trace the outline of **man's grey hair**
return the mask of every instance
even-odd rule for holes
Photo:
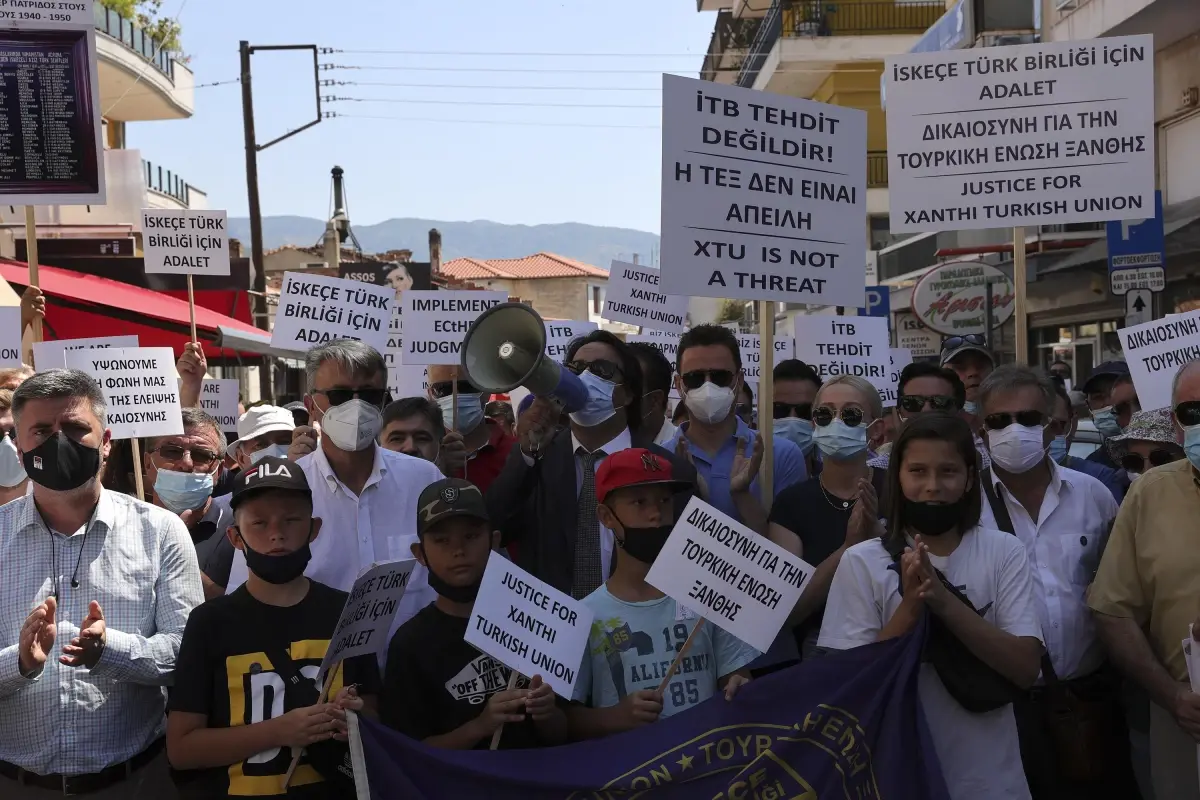
[[[883,407],[879,392],[870,382],[859,376],[841,374],[828,380],[818,390],[814,403],[814,407],[819,404],[822,394],[830,387],[840,385],[846,385],[858,391],[866,399],[866,409],[870,413],[872,422],[883,417]]]
[[[306,375],[309,392],[313,388],[317,371],[326,361],[333,361],[345,372],[352,375],[383,375],[386,382],[387,368],[383,357],[376,349],[365,343],[357,340],[344,338],[330,341],[312,348],[306,353]]]
[[[980,410],[986,414],[991,396],[998,393],[1010,392],[1032,387],[1038,389],[1043,398],[1042,411],[1048,415],[1052,415],[1057,395],[1054,383],[1045,372],[1021,365],[1009,364],[997,368],[980,384],[978,391],[978,401]]]
[[[208,428],[215,432],[219,447],[218,452],[219,456],[224,457],[227,446],[227,439],[221,428],[219,421],[198,407],[186,407],[181,409],[181,414],[185,433],[196,428]],[[147,439],[146,444],[146,451],[149,452],[157,448],[158,443],[170,436],[159,436]]]
[[[1180,403],[1178,396],[1179,387],[1189,371],[1200,366],[1200,359],[1190,361],[1182,366],[1177,372],[1174,377],[1172,385],[1171,400],[1172,410]]]
[[[107,403],[100,385],[94,378],[82,371],[74,369],[54,369],[35,374],[20,384],[13,394],[12,411],[15,422],[19,425],[20,416],[26,403],[32,400],[45,400],[69,398],[85,399],[91,404],[92,410],[99,421],[102,429],[107,427],[106,412]]]

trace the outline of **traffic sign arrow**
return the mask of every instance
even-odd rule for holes
[[[1136,312],[1140,312],[1144,311],[1145,307],[1145,303],[1143,298],[1139,293],[1135,299],[1133,303],[1132,307]]]

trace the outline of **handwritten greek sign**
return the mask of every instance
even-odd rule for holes
[[[114,440],[183,434],[184,430],[172,348],[135,348],[79,349],[65,352],[66,367],[81,370],[92,376],[100,384],[107,402],[107,425]]]
[[[220,423],[222,430],[236,432],[237,426],[240,382],[235,379],[203,379],[200,398],[201,408]]]
[[[1200,310],[1125,328],[1117,331],[1142,409],[1151,410],[1171,407],[1174,376],[1183,365],[1200,358]]]
[[[139,346],[138,336],[134,335],[120,335],[116,336],[57,340],[33,343],[34,366],[40,371],[66,367],[65,353],[74,350],[120,348],[135,348]]]
[[[613,261],[610,268],[610,277],[606,292],[604,319],[627,323],[664,332],[675,333],[682,332],[688,307],[688,297],[664,294],[660,286],[660,271],[656,268],[617,261]]]
[[[143,246],[145,270],[147,274],[160,273],[227,276],[230,272],[230,255],[227,236],[227,213],[223,210],[178,210],[142,209]]]
[[[382,353],[386,350],[394,292],[388,287],[326,276],[286,272],[272,335],[272,347],[303,352],[316,345],[338,338],[349,338],[363,341]]]
[[[532,576],[499,554],[492,552],[468,624],[464,641],[526,677],[540,676],[560,697],[571,698],[588,639],[593,613],[587,606]]]
[[[867,380],[877,389],[886,390],[889,384],[890,364],[890,343],[886,318],[803,315],[795,317],[793,321],[796,338],[796,357],[816,370],[823,381],[834,376],[844,374],[856,375]]]
[[[416,562],[411,559],[402,561],[391,561],[375,564],[363,572],[354,583],[340,617],[322,663],[321,674],[344,659],[364,655],[377,655],[387,644],[387,638]]]
[[[462,290],[436,291],[409,290],[403,294],[403,316],[405,320],[405,333],[402,354],[402,363],[412,365],[455,365],[460,363],[460,350],[466,333],[476,318],[489,309],[507,301],[507,292]]]
[[[597,323],[586,321],[575,321],[545,320],[546,340],[546,347],[545,351],[548,358],[561,363],[565,359],[568,346],[573,339],[584,336],[598,329]]]

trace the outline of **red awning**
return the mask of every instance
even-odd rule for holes
[[[161,293],[104,278],[50,266],[39,266],[39,286],[47,298],[47,314],[44,326],[46,339],[67,339],[136,334],[142,347],[170,347],[177,355],[190,337],[189,305],[186,300],[180,300]],[[238,320],[197,305],[195,310],[198,336],[209,359],[235,357],[258,358],[257,353],[218,347],[216,343],[219,328],[265,341],[267,333]],[[0,275],[20,293],[29,283],[27,263],[0,258]]]

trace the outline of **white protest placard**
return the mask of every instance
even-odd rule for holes
[[[158,273],[230,276],[230,254],[227,235],[227,213],[223,210],[186,210],[142,209],[143,248],[145,271],[149,274]]]
[[[704,618],[760,651],[766,652],[783,626],[815,570],[812,566],[694,496],[676,523],[665,545],[646,576],[647,582]]]
[[[115,336],[42,341],[33,343],[34,366],[40,371],[66,367],[65,353],[74,350],[117,348],[135,348],[139,346],[138,336],[134,335],[119,335]]]
[[[546,335],[546,356],[556,362],[562,363],[566,356],[567,347],[572,340],[578,337],[584,336],[598,329],[598,324],[588,321],[556,320],[544,320]]]
[[[869,381],[878,390],[887,390],[890,371],[890,338],[888,332],[888,320],[880,317],[799,315],[793,319],[796,348],[796,357],[816,370],[822,381],[841,374],[857,375]]]
[[[107,402],[107,424],[114,440],[183,434],[184,429],[182,420],[175,361],[171,348],[161,347],[133,348],[79,349],[67,351],[65,357],[67,367],[84,371],[100,384]]]
[[[235,379],[204,379],[202,383],[200,399],[201,408],[220,423],[222,430],[236,432],[237,428],[240,382]]]
[[[530,677],[538,675],[562,698],[571,698],[587,643],[594,614],[587,606],[527,573],[496,552],[492,552],[468,624],[464,641],[520,674]]]
[[[745,380],[752,388],[756,388],[760,381],[761,349],[759,334],[736,334],[738,340]],[[785,335],[777,335],[775,339],[775,347],[772,364],[778,364],[780,361],[793,358],[793,339]]]
[[[403,335],[402,309],[398,305],[393,304],[386,350],[382,351],[388,372],[388,390],[394,400],[417,396],[426,397],[428,385],[428,368],[422,365],[407,365],[402,363]]]
[[[21,310],[18,304],[10,306],[0,306],[0,368],[19,367],[22,363],[22,341]]]
[[[412,365],[456,365],[460,363],[460,350],[466,333],[476,318],[489,309],[507,301],[507,292],[498,291],[450,290],[441,291],[407,290],[403,297],[403,316],[405,320],[405,332],[401,363]]]
[[[1155,216],[1155,104],[1153,36],[1148,35],[906,54],[887,58],[889,196],[892,233],[962,230],[1151,218]]]
[[[671,387],[669,394],[669,398],[676,401],[681,399],[674,378],[674,371],[677,360],[678,345],[680,340],[680,334],[659,332],[660,331],[643,331],[643,334],[630,334],[625,336],[625,342],[630,343],[646,343],[661,351],[670,363],[673,371]]]
[[[660,269],[613,260],[610,267],[603,318],[611,321],[623,322],[663,332],[679,333],[683,330],[688,307],[689,297],[665,294],[660,287]]]
[[[364,341],[382,354],[386,349],[395,291],[390,287],[333,277],[289,271],[285,273],[272,333],[272,346],[281,349],[304,352],[316,345],[338,338],[348,338]]]
[[[356,580],[350,592],[322,662],[320,673],[348,658],[366,655],[375,656],[388,645],[387,637],[416,563],[414,559],[376,563],[365,570]]]
[[[1180,367],[1200,357],[1200,309],[1188,313],[1125,328],[1118,331],[1125,358],[1142,408],[1147,411],[1171,407],[1173,380]]]
[[[683,77],[663,74],[662,223],[662,290],[673,295],[779,301],[859,307],[865,284],[867,241],[866,214],[867,116],[865,111]]]
[[[898,397],[898,386],[901,372],[907,366],[913,362],[912,352],[904,348],[890,348],[890,362],[888,382],[886,388],[880,388],[879,392],[884,408],[889,408],[897,405]]]

